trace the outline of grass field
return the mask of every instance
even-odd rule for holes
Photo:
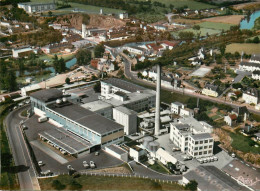
[[[228,24],[238,25],[240,22],[242,18],[243,20],[244,16],[245,15],[229,15],[227,16],[223,16],[208,18],[202,20],[205,21],[217,23],[221,23]]]
[[[260,48],[259,44],[245,43],[233,43],[228,45],[227,44],[226,51],[226,52],[235,53],[236,51],[240,53],[243,51],[244,53],[249,54],[259,54],[260,52]]]
[[[160,173],[167,174],[169,173],[162,165],[156,162],[152,165],[148,167]]]
[[[115,177],[93,176],[89,176],[83,175],[77,178],[73,178],[73,176],[65,175],[61,175],[61,176],[54,178],[43,179],[39,179],[41,190],[53,190],[52,184],[53,180],[59,180],[63,186],[64,184],[65,186],[64,190],[184,190],[184,187],[175,183],[172,184],[168,183],[161,183],[148,179],[137,178],[121,177]],[[75,185],[82,185],[80,186],[79,186],[75,188]]]
[[[204,28],[200,28],[200,30],[195,30],[191,28],[187,29],[184,29],[177,32],[171,33],[175,36],[178,36],[178,33],[181,32],[192,32],[196,35],[198,35],[200,32],[200,36],[206,36],[208,33],[208,35],[212,35],[217,34],[221,32],[221,30],[210,29]]]
[[[234,26],[231,24],[220,23],[212,22],[204,22],[197,24],[202,28],[208,29],[221,30],[225,30],[225,31],[229,30],[231,26]]]
[[[174,5],[175,9],[177,7],[181,7],[187,5],[189,8],[193,10],[202,9],[214,8],[217,7],[209,4],[207,4],[203,3],[194,1],[192,0],[161,0],[158,2],[163,3],[168,6],[171,4]],[[151,0],[154,1],[159,1],[157,0]]]
[[[256,148],[258,147],[250,146],[249,144],[250,138],[242,135],[243,134],[237,133],[230,133],[230,135],[233,141],[232,142],[231,146],[237,150],[247,153],[251,152],[254,153],[259,154],[260,152],[260,147]]]

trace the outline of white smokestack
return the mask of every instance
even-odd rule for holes
[[[82,38],[85,38],[86,36],[86,25],[82,23]]]
[[[161,67],[158,63],[157,65],[157,73],[156,90],[156,105],[155,122],[155,130],[154,134],[157,135],[161,134],[160,133],[160,98],[161,82]]]

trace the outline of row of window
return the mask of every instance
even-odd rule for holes
[[[110,140],[106,142],[105,142],[101,145],[106,145],[110,143],[118,140],[123,139],[123,136],[117,138],[116,139]]]
[[[197,155],[201,156],[200,155],[212,154],[212,150],[208,150],[210,151],[196,152],[194,152],[194,156],[199,156]],[[193,155],[193,152],[190,153]]]

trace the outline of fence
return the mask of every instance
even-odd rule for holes
[[[81,172],[79,173],[75,173],[75,175],[81,175],[94,176],[98,176],[114,178],[118,177],[133,178],[148,179],[152,180],[156,182],[163,183],[173,184],[174,183],[178,183],[178,181],[165,180],[161,179],[151,178],[147,176],[138,175],[134,174],[121,174],[105,173],[99,173],[85,172]],[[55,173],[57,174],[42,176],[37,178],[41,179],[46,178],[56,177],[60,175],[69,175],[69,173]]]

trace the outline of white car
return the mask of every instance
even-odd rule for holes
[[[85,161],[83,161],[83,164],[84,168],[89,168],[89,164]]]
[[[95,168],[96,166],[94,162],[92,161],[90,161],[90,166],[91,168]]]
[[[38,161],[38,165],[41,166],[43,166],[43,164],[44,166],[43,161]]]
[[[69,170],[74,170],[72,166],[70,165],[68,165],[67,168]]]

